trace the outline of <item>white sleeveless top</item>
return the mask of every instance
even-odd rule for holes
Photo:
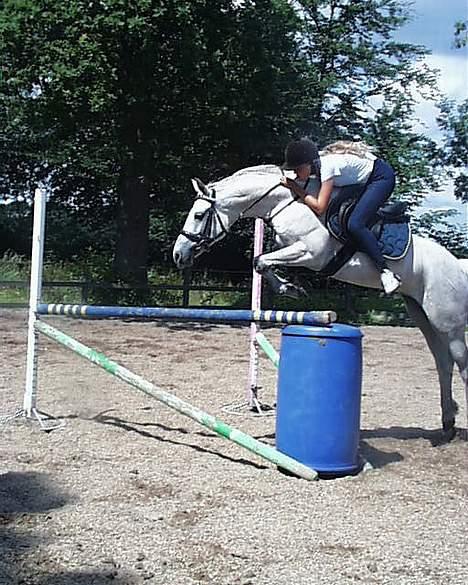
[[[347,154],[328,154],[320,156],[320,164],[321,162],[320,174],[322,182],[333,178],[335,185],[339,187],[356,184],[365,184],[369,177],[373,169],[374,161],[378,158],[369,152],[365,157],[359,157],[353,154]]]

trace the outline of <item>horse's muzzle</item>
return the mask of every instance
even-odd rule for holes
[[[173,259],[176,266],[180,269],[191,267],[193,264],[195,253],[195,247],[193,243],[183,236],[179,236],[176,241],[173,250]]]

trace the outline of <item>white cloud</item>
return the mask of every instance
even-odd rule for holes
[[[468,229],[468,204],[462,202],[453,195],[453,191],[454,189],[452,181],[448,181],[441,191],[426,196],[422,204],[416,211],[416,215],[429,212],[432,210],[455,210],[459,214],[450,219],[452,223],[459,225]]]
[[[426,56],[426,62],[428,67],[439,69],[438,86],[443,94],[459,103],[468,98],[468,67],[465,54],[458,53],[453,55],[443,54],[435,54]],[[468,226],[468,205],[455,198],[453,194],[453,181],[448,181],[441,192],[432,194],[426,197],[420,209],[421,212],[426,212],[432,209],[455,209],[459,214],[453,218],[453,222],[463,226]],[[442,134],[437,124],[436,118],[441,113],[434,104],[426,100],[421,100],[415,110],[415,115],[419,119],[422,131],[437,141],[442,140]]]
[[[429,55],[425,58],[425,64],[431,68],[438,70],[438,80],[437,85],[441,93],[450,99],[459,103],[468,98],[468,65],[466,60],[462,54],[451,55],[441,54]],[[440,114],[440,110],[437,107],[434,102],[427,99],[420,95],[416,88],[402,87],[402,91],[411,91],[416,103],[414,114],[415,120],[415,129],[429,136],[435,140],[440,142],[442,135],[437,123],[437,118]],[[384,101],[384,96],[372,96],[369,101],[371,109],[380,107]]]
[[[468,98],[468,69],[467,62],[462,54],[453,55],[441,54],[436,54],[432,55],[428,55],[425,59],[426,64],[433,69],[438,69],[438,87],[442,94],[450,99],[459,103]],[[417,102],[415,109],[415,118],[417,119],[415,128],[437,141],[441,141],[442,135],[437,123],[437,117],[441,114],[435,103],[425,99],[414,92]]]
[[[468,97],[467,89],[468,81],[468,63],[466,57],[466,53],[462,52],[451,55],[443,54],[434,54],[426,56],[425,60],[428,66],[439,70],[439,76],[438,85],[440,90],[449,97],[458,101],[462,101]]]
[[[437,86],[442,94],[459,103],[468,98],[468,70],[467,49],[453,49],[454,33],[454,22],[466,19],[466,0],[449,0],[445,2],[438,0],[413,0],[411,7],[414,17],[411,21],[398,31],[396,37],[405,42],[424,45],[434,52],[425,57],[425,63],[430,67],[439,71]],[[440,192],[428,195],[419,210],[420,213],[438,209],[455,209],[460,213],[452,220],[463,227],[468,225],[468,204],[464,205],[453,196],[453,181],[447,181]],[[441,114],[433,103],[415,94],[418,103],[415,108],[415,130],[425,134],[438,142],[442,141],[442,134],[437,124],[436,118]]]

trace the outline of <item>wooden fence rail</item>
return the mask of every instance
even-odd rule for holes
[[[88,280],[56,281],[50,281],[44,280],[42,284],[43,289],[52,288],[72,288],[80,289],[80,304],[87,304],[89,300],[89,296],[91,291],[99,290],[116,292],[135,291],[146,291],[150,293],[159,291],[182,292],[182,307],[190,307],[190,293],[195,291],[204,292],[224,292],[244,294],[249,294],[251,289],[250,286],[232,286],[213,284],[201,285],[193,283],[190,274],[184,274],[183,284],[167,284],[123,286],[121,284],[96,282]],[[0,289],[17,289],[28,290],[30,285],[29,281],[3,280],[0,283]],[[1,307],[20,307],[27,306],[27,303],[0,303]]]

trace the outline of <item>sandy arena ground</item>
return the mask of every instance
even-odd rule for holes
[[[352,478],[308,482],[281,475],[275,467],[133,389],[51,341],[40,339],[39,408],[64,420],[64,428],[47,434],[21,417],[7,422],[5,417],[21,407],[25,373],[26,337],[26,311],[0,311],[0,585],[316,585],[379,584],[398,585],[464,585],[468,584],[468,443],[460,439],[438,446],[440,417],[437,377],[433,361],[418,330],[409,328],[367,327],[364,331],[364,367],[361,453],[376,468]],[[274,444],[275,417],[241,416],[223,412],[224,405],[244,400],[248,365],[247,328],[216,325],[69,321],[55,318],[48,321],[87,344],[98,349],[167,390],[264,441]],[[265,358],[261,358],[261,398],[271,405],[275,400],[275,369]],[[454,393],[460,405],[459,425],[466,427],[466,413],[461,383],[457,373]],[[275,347],[279,347],[279,328],[266,330]]]

